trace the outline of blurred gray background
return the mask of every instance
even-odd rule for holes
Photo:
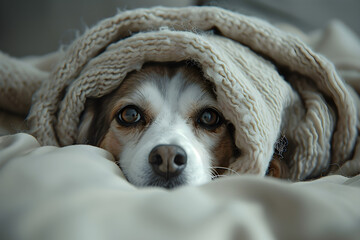
[[[274,23],[285,22],[296,26],[306,32],[316,29],[325,27],[328,22],[333,19],[340,19],[360,36],[360,0],[219,0],[215,1],[199,0],[86,0],[0,0],[0,50],[14,56],[40,55],[55,51],[62,45],[68,44],[75,38],[77,34],[82,33],[87,26],[91,26],[101,19],[115,15],[118,9],[122,10],[140,7],[148,7],[160,5],[169,6],[212,5],[219,6],[249,15],[260,17]]]

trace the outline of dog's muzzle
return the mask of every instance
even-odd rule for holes
[[[184,149],[177,145],[159,145],[154,147],[150,153],[148,159],[154,173],[158,176],[162,178],[167,181],[171,181],[175,178],[179,177],[185,168],[187,163],[187,157],[186,153]]]

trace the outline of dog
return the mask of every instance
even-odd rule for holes
[[[130,183],[140,187],[149,186],[157,186],[167,188],[172,188],[183,185],[197,185],[205,183],[221,175],[233,159],[238,156],[239,152],[234,143],[234,127],[222,114],[212,84],[204,78],[202,72],[195,64],[183,63],[151,63],[143,66],[141,70],[129,73],[117,89],[104,97],[89,102],[83,115],[79,131],[78,142],[91,144],[107,150],[113,154],[117,163]]]

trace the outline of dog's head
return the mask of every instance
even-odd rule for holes
[[[145,66],[139,71],[129,73],[116,91],[100,99],[90,101],[83,115],[78,142],[93,144],[109,151],[115,156],[118,164],[130,183],[139,186],[159,186],[170,188],[185,184],[201,184],[209,181],[215,176],[219,175],[238,152],[233,142],[233,126],[224,119],[210,83],[204,79],[200,70],[194,66],[173,64],[150,64]]]

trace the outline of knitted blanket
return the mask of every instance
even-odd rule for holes
[[[235,125],[235,144],[241,151],[241,155],[228,167],[240,173],[265,175],[275,150],[279,138],[285,136],[288,141],[288,150],[283,157],[290,170],[290,178],[295,181],[318,177],[335,172],[347,175],[353,175],[360,172],[360,159],[351,160],[356,146],[358,119],[358,96],[339,76],[332,63],[322,56],[316,53],[294,35],[284,32],[261,20],[214,7],[158,8],[140,9],[118,13],[113,17],[106,19],[89,29],[64,50],[38,59],[15,59],[0,52],[0,109],[13,113],[28,115],[28,122],[31,133],[44,145],[66,146],[76,143],[81,114],[84,110],[87,99],[102,97],[117,88],[128,72],[140,69],[145,62],[193,61],[202,69],[206,78],[214,84],[218,102],[222,108],[224,117]]]

